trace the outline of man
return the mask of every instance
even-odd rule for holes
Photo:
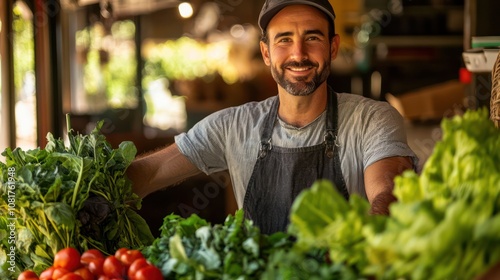
[[[259,17],[259,23],[263,34],[260,46],[263,58],[277,83],[278,95],[260,102],[253,102],[219,111],[207,117],[187,132],[175,137],[175,144],[157,152],[138,159],[130,166],[128,174],[134,183],[134,191],[142,196],[180,181],[202,171],[208,174],[224,170],[229,170],[238,206],[244,209],[245,215],[261,228],[263,234],[286,230],[291,204],[300,191],[311,186],[316,179],[325,178],[334,182],[338,190],[347,199],[353,192],[367,198],[373,214],[387,214],[389,203],[393,201],[393,178],[404,170],[412,168],[416,162],[416,157],[406,143],[402,117],[386,103],[351,94],[336,94],[327,84],[331,61],[336,58],[339,47],[339,37],[334,30],[335,13],[327,0],[304,0],[300,1],[270,0],[264,4]]]

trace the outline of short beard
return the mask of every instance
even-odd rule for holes
[[[311,94],[325,81],[326,81],[330,73],[330,66],[328,61],[325,61],[325,65],[324,69],[320,72],[316,72],[313,77],[311,81],[307,82],[304,78],[300,78],[295,82],[290,81],[285,78],[285,71],[286,67],[318,67],[318,64],[313,63],[309,60],[305,60],[301,62],[290,62],[286,63],[281,66],[281,72],[275,67],[271,65],[271,71],[272,75],[278,84],[290,94],[296,96],[307,96]]]

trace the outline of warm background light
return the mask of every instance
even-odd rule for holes
[[[181,17],[186,18],[190,18],[193,14],[193,9],[190,3],[186,2],[184,2],[178,5],[179,12],[181,16]]]

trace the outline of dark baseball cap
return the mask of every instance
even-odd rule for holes
[[[266,29],[268,24],[275,15],[282,9],[287,6],[294,5],[308,5],[316,8],[320,10],[326,14],[333,24],[335,18],[335,14],[332,6],[328,0],[266,0],[263,6],[259,16],[258,23],[262,31]]]

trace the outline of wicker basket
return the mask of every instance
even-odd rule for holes
[[[500,128],[500,51],[495,62],[492,72],[492,88],[490,104],[490,117],[493,122],[497,128]]]

